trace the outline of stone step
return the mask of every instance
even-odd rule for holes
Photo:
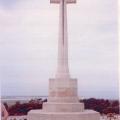
[[[50,112],[83,112],[84,110],[84,104],[82,103],[77,102],[79,103],[59,103],[49,102],[45,102],[47,103],[43,103],[43,111]]]
[[[28,120],[100,120],[100,115],[99,113],[92,110],[86,110],[83,112],[45,112],[42,110],[33,110],[29,112],[28,115]]]

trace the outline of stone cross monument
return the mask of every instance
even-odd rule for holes
[[[43,104],[43,109],[41,110],[31,110],[28,114],[28,120],[99,120],[99,113],[96,112],[91,110],[85,110],[84,108],[84,104],[79,102],[78,96],[77,93],[77,79],[73,79],[70,77],[68,63],[68,43],[67,24],[67,6],[65,5],[72,3],[76,3],[76,0],[50,0],[50,3],[53,3],[60,4],[59,25],[59,32],[58,51],[58,63],[56,75],[54,79],[50,79],[49,82],[49,91],[48,102],[44,103]]]

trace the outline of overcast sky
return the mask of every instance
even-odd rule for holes
[[[2,84],[2,96],[11,95],[9,96],[18,95],[16,96],[23,95],[27,96],[32,95],[48,95],[48,82],[49,78],[54,78],[56,70],[57,58],[58,29],[59,11],[59,6],[55,4],[50,4],[50,0],[0,0],[0,73],[0,77]],[[78,78],[78,95],[82,97],[110,98],[118,98],[118,70],[117,65],[118,55],[117,22],[117,0],[78,0],[76,4],[68,5],[68,23],[69,45],[69,64],[71,76],[73,78]]]

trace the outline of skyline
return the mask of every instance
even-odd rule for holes
[[[1,68],[2,92],[3,95],[43,95],[48,95],[48,79],[55,76],[57,60],[57,53],[58,31],[58,25],[59,7],[55,5],[51,5],[49,0],[40,1],[38,0],[22,0],[14,1],[5,0],[0,2],[0,18],[1,48],[0,52],[1,56],[0,60]],[[117,98],[118,92],[118,52],[117,14],[117,1],[111,0],[102,0],[97,1],[91,0],[91,2],[88,0],[80,0],[74,5],[68,5],[68,29],[69,51],[69,65],[71,77],[78,79],[78,92],[79,96],[84,97],[94,96],[99,97]],[[30,86],[27,88],[25,87]]]

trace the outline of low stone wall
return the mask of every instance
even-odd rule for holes
[[[7,120],[27,120],[27,116],[9,116]],[[101,116],[100,119],[101,120],[110,120],[105,116]],[[116,120],[120,120],[120,116],[118,116]],[[113,120],[113,119],[112,118],[112,120]]]
[[[27,120],[27,116],[9,116],[7,120]]]

